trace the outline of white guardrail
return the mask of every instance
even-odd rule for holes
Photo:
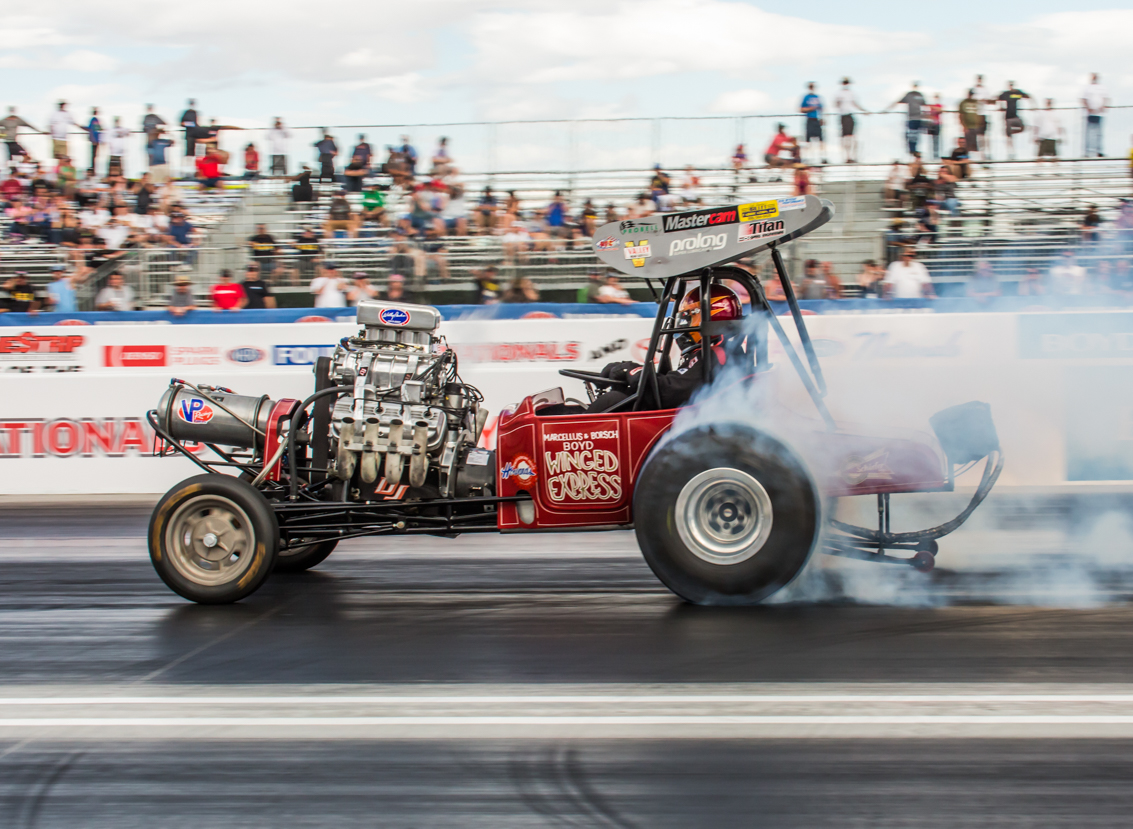
[[[928,416],[950,405],[978,399],[990,403],[1008,461],[1000,486],[1058,487],[1093,481],[1133,481],[1133,312],[827,315],[807,318],[827,376],[830,408],[838,419],[866,424],[882,434],[899,429],[929,431]],[[143,414],[156,404],[171,376],[225,386],[242,393],[303,399],[313,389],[313,360],[357,328],[350,323],[239,326],[48,326],[4,330],[0,347],[0,495],[158,493],[197,470],[186,459],[151,457],[152,438]],[[530,393],[562,384],[569,396],[585,398],[580,383],[556,375],[559,368],[597,369],[610,360],[641,359],[652,322],[638,317],[576,320],[550,319],[443,323],[441,331],[458,351],[463,379],[481,388],[492,413]],[[772,344],[776,396],[792,410],[813,418],[813,411],[779,346]],[[744,418],[744,406],[732,406],[720,416]]]

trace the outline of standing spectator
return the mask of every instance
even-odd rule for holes
[[[1037,158],[1041,161],[1045,158],[1051,159],[1052,163],[1056,163],[1058,156],[1058,142],[1064,139],[1064,131],[1057,113],[1053,109],[1053,99],[1048,98],[1045,102],[1045,108],[1036,112],[1033,126],[1035,137]]]
[[[175,317],[181,317],[192,311],[199,310],[192,289],[192,281],[187,275],[181,274],[174,279],[173,288],[168,299],[166,310]]]
[[[985,113],[985,106],[996,104],[984,82],[984,75],[976,75],[975,84],[972,90],[973,96],[977,102],[979,120],[978,137],[979,135],[978,149],[982,153],[981,159],[985,161],[991,161],[991,151],[990,140],[988,136],[988,119]],[[970,145],[975,152],[975,145]]]
[[[940,144],[941,140],[943,105],[939,94],[935,94],[933,102],[927,106],[926,132],[932,138],[932,149],[933,159],[939,161],[941,157],[940,152]]]
[[[619,304],[624,305],[633,304],[633,301],[628,292],[620,284],[617,273],[609,272],[606,277],[605,282],[599,290],[597,300],[599,303],[608,304]]]
[[[408,172],[410,179],[415,178],[416,172],[416,166],[418,159],[418,155],[416,150],[410,143],[410,135],[401,135],[402,145],[397,151],[401,155],[408,167]]]
[[[76,288],[80,281],[75,274],[68,274],[64,265],[56,263],[49,266],[54,278],[47,286],[47,296],[51,304],[51,311],[56,313],[71,314],[78,312],[76,296]]]
[[[196,141],[199,124],[199,117],[197,112],[195,99],[189,99],[187,108],[182,114],[179,122],[184,131],[185,149],[185,157],[188,164],[193,165],[196,152]]]
[[[141,124],[146,146],[156,137],[158,127],[167,125],[163,118],[155,113],[153,104],[146,104],[146,111]]]
[[[1018,107],[1020,99],[1030,99],[1029,94],[1015,88],[1013,81],[1008,81],[1008,88],[998,96],[998,101],[1002,102],[1005,115],[1004,126],[1008,149],[1009,160],[1015,160],[1014,136],[1025,131],[1025,125],[1019,113]]]
[[[93,107],[91,111],[91,116],[87,126],[87,130],[90,143],[90,163],[88,169],[88,174],[92,176],[95,175],[97,158],[100,147],[102,129],[100,121],[98,117],[98,107]]]
[[[158,124],[155,128],[153,135],[147,146],[148,161],[153,181],[158,185],[163,185],[170,180],[170,172],[166,155],[168,148],[172,146],[174,142],[165,136],[164,128]]]
[[[274,121],[273,127],[267,134],[268,149],[271,156],[271,166],[270,171],[271,175],[287,176],[287,167],[286,160],[288,145],[291,135],[290,131],[285,128],[282,119],[277,117]]]
[[[251,250],[254,261],[260,265],[260,269],[264,277],[270,278],[274,270],[277,252],[277,244],[275,238],[269,233],[266,224],[257,224],[255,233],[246,241]]]
[[[980,102],[975,98],[975,89],[970,89],[966,98],[961,101],[958,106],[958,116],[963,134],[966,149],[969,154],[980,151],[980,139],[983,123],[983,119]]]
[[[362,163],[368,171],[370,167],[373,153],[371,145],[367,142],[365,134],[358,134],[358,142],[351,152],[352,159],[360,159]]]
[[[253,143],[248,143],[244,150],[244,167],[245,169],[244,178],[251,180],[258,178],[259,174],[260,159],[258,151]]]
[[[107,148],[109,156],[108,163],[108,171],[112,166],[124,170],[124,156],[129,135],[129,130],[122,125],[120,116],[115,116],[112,127],[108,132]]]
[[[218,282],[210,289],[210,299],[214,311],[237,311],[243,308],[247,302],[247,298],[241,284],[233,282],[231,271],[227,269],[220,269],[218,276]]]
[[[310,292],[315,295],[314,307],[346,307],[346,283],[335,263],[329,262],[323,266],[323,275],[316,277],[310,284]]]
[[[903,299],[936,298],[931,279],[926,267],[915,259],[915,249],[911,246],[904,246],[898,260],[889,265],[883,283],[884,299]]]
[[[52,150],[54,159],[60,159],[69,155],[68,144],[68,129],[72,126],[84,128],[77,124],[72,115],[67,109],[66,101],[59,101],[57,108],[50,119],[49,128],[52,139]]]
[[[21,127],[29,129],[38,134],[44,134],[43,131],[37,129],[16,114],[16,109],[13,105],[8,107],[8,114],[0,123],[0,129],[3,133],[3,139],[5,143],[9,162],[14,162],[16,158],[26,159],[29,155],[19,142],[19,131]]]
[[[800,110],[805,116],[805,141],[808,146],[813,142],[818,142],[820,158],[823,164],[827,164],[826,157],[823,130],[823,101],[816,91],[816,83],[810,82],[807,86],[808,91],[801,101]]]
[[[923,126],[922,121],[922,111],[926,102],[917,82],[913,82],[911,90],[891,106],[887,110],[902,104],[906,105],[907,109],[906,138],[908,150],[911,155],[918,152],[920,134]]]
[[[356,153],[352,158],[350,163],[345,167],[343,176],[347,192],[358,193],[362,192],[364,180],[369,172],[369,167],[362,154]]]
[[[122,274],[114,273],[108,279],[107,286],[99,291],[95,299],[95,310],[100,311],[114,311],[121,312],[135,310],[135,295],[133,289],[125,284]]]
[[[477,304],[489,305],[498,303],[500,294],[500,282],[498,274],[498,268],[493,264],[486,267],[472,272],[477,284]]]
[[[851,85],[851,78],[845,77],[842,81],[841,88],[835,99],[835,107],[840,117],[841,141],[847,163],[855,163],[857,155],[857,144],[855,136],[856,126],[854,115],[855,111],[866,112],[857,100]]]
[[[1086,112],[1086,120],[1084,138],[1084,157],[1103,157],[1102,140],[1103,133],[1102,119],[1109,105],[1109,100],[1106,90],[1100,83],[1100,77],[1097,73],[1093,73],[1089,82],[1083,90],[1081,99],[1082,105]]]
[[[1068,249],[1062,252],[1057,262],[1050,270],[1050,281],[1053,293],[1076,295],[1088,293],[1088,277],[1085,268],[1077,264],[1077,260],[1073,251]]]
[[[352,284],[347,294],[347,299],[349,306],[356,307],[361,301],[380,298],[378,289],[370,283],[366,273],[363,271],[358,271],[353,274]],[[403,278],[399,284],[403,287],[404,282]],[[393,281],[391,277],[391,286]]]
[[[318,154],[318,159],[320,166],[319,179],[320,183],[325,179],[333,182],[335,178],[335,167],[334,160],[338,153],[338,148],[330,133],[324,130],[322,139],[314,144]]]
[[[246,265],[245,280],[241,285],[245,298],[244,308],[257,310],[264,309],[276,309],[276,301],[269,286],[261,277],[261,268],[254,260]]]
[[[885,270],[873,260],[865,260],[862,264],[862,270],[857,278],[857,282],[861,289],[863,296],[880,296],[882,280],[885,278]]]
[[[12,278],[3,283],[2,290],[0,294],[0,310],[7,312],[36,314],[44,304],[42,293],[29,281],[25,271],[17,271]]]

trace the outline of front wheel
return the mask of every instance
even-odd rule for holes
[[[666,587],[691,603],[710,605],[743,605],[759,603],[789,583],[805,566],[820,532],[820,503],[818,493],[803,463],[784,443],[743,425],[723,424],[698,428],[671,439],[655,451],[642,470],[634,494],[635,531],[646,562]]]
[[[338,542],[337,538],[293,547],[289,549],[280,549],[277,554],[275,572],[282,573],[296,573],[305,571],[321,563],[333,552]]]
[[[159,576],[174,592],[191,601],[206,604],[223,604],[239,601],[259,588],[273,570],[278,544],[278,526],[270,505],[263,495],[244,481],[221,474],[204,474],[184,480],[171,489],[157,505],[151,518],[148,537],[151,560]]]

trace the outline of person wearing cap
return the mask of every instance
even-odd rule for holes
[[[386,290],[380,294],[380,299],[387,301],[408,301],[409,298],[405,291],[405,278],[400,274],[394,273],[389,276]]]
[[[335,262],[326,262],[323,266],[323,274],[312,280],[310,284],[310,292],[315,295],[314,307],[338,308],[346,307],[346,283]]]
[[[192,311],[199,310],[192,289],[192,283],[189,275],[181,274],[176,277],[168,299],[167,308],[168,312],[176,317],[182,317]]]
[[[322,251],[320,236],[313,228],[305,226],[292,242],[293,246],[298,252],[298,265],[299,275],[301,279],[308,282],[316,276],[317,263]]]
[[[6,312],[25,313],[37,314],[43,303],[41,294],[29,281],[25,271],[17,271],[11,279],[3,283],[0,293],[0,309]]]
[[[276,309],[276,301],[269,286],[261,277],[261,266],[256,260],[246,264],[245,279],[241,286],[243,288],[246,300],[243,308],[248,309]]]
[[[72,314],[78,312],[75,287],[82,280],[75,275],[67,273],[65,266],[60,263],[55,263],[50,266],[53,279],[47,287],[47,296],[53,312],[58,313]]]
[[[214,311],[238,311],[248,303],[242,285],[233,281],[231,272],[227,269],[221,269],[218,275],[218,282],[210,289],[210,298]]]
[[[363,271],[355,271],[352,277],[352,284],[347,293],[347,298],[349,306],[354,307],[364,300],[379,298],[379,291],[369,281],[367,274]]]

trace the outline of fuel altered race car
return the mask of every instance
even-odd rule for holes
[[[461,380],[455,354],[438,334],[441,314],[427,306],[366,300],[357,307],[360,330],[315,365],[315,391],[303,401],[238,395],[229,390],[175,379],[148,418],[166,454],[182,454],[203,471],[173,487],[155,508],[148,533],[152,562],[165,584],[190,601],[233,603],[257,590],[274,570],[296,573],[321,563],[344,538],[422,534],[452,538],[469,532],[544,532],[633,528],[646,561],[661,581],[680,597],[698,604],[749,604],[763,601],[794,579],[814,551],[932,569],[939,539],[962,524],[990,491],[1004,464],[988,406],[973,402],[947,409],[930,419],[935,435],[877,436],[834,421],[826,405],[824,379],[778,247],[830,221],[834,207],[812,195],[670,214],[604,225],[595,235],[595,252],[605,264],[650,283],[659,303],[644,364],[611,366],[602,372],[560,371],[586,384],[590,404],[568,401],[560,388],[528,397],[499,417],[495,450],[477,447],[487,416],[479,391]],[[955,468],[983,460],[983,478],[967,508],[947,524],[917,532],[890,532],[890,494],[952,490]],[[814,417],[778,416],[774,396],[766,393],[769,336],[776,336],[814,405]],[[768,249],[792,314],[801,354],[774,315],[758,279],[730,262]],[[833,498],[876,495],[880,522],[875,530],[833,520]],[[728,298],[738,285],[751,299],[747,314]]]

